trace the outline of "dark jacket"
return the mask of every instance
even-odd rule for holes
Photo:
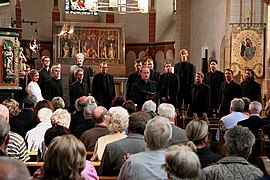
[[[47,81],[46,84],[46,89],[44,98],[50,100],[50,101],[55,97],[59,97],[63,98],[63,94],[62,87],[60,80],[58,80],[53,77]]]
[[[93,96],[98,103],[98,104],[107,108],[108,109],[109,109],[112,101],[115,96],[115,88],[114,79],[112,75],[111,74],[107,74],[104,76],[103,74],[99,73],[94,76],[94,77],[92,85],[92,92]]]
[[[132,98],[132,88],[133,84],[141,79],[141,77],[139,73],[135,71],[136,72],[134,72],[130,74],[129,74],[126,87],[126,100],[131,100]]]
[[[52,76],[50,68],[49,68],[47,72],[46,68],[43,68],[39,70],[39,75],[38,84],[41,90],[42,94],[43,98],[44,97],[46,89],[46,81],[50,79]]]
[[[219,113],[220,117],[222,117],[226,115],[230,114],[230,105],[231,101],[235,98],[240,98],[241,96],[241,90],[240,85],[233,81],[232,81],[229,83],[226,82],[228,81],[224,81],[221,85],[221,86],[219,94],[219,103],[220,109]]]
[[[90,93],[91,87],[91,82],[90,77],[93,76],[93,71],[91,67],[87,68],[89,67],[77,65],[74,65],[70,67],[69,83],[69,85],[70,85],[76,81],[76,76],[75,78],[74,73],[75,69],[80,68],[81,68],[85,71],[84,72],[83,82],[86,83],[89,91]]]
[[[89,90],[86,83],[82,82],[80,83],[79,81],[75,81],[71,86],[69,93],[70,101],[70,108],[74,110],[74,105],[76,100],[82,96],[88,96],[89,94]]]
[[[256,101],[261,102],[261,88],[260,84],[255,81],[252,79],[247,79],[247,80],[242,82],[241,85],[241,95],[242,97],[246,97],[250,99],[252,101]]]

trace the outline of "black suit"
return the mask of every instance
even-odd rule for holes
[[[160,75],[160,73],[158,71],[150,69],[150,79],[156,82],[157,83],[159,79]]]
[[[55,97],[59,97],[63,98],[63,94],[62,87],[60,81],[61,80],[58,80],[53,77],[47,81],[46,84],[46,89],[44,98],[50,100],[50,101]]]
[[[141,79],[141,77],[139,73],[135,71],[136,72],[134,72],[130,74],[129,74],[126,87],[126,100],[131,100],[132,96],[131,91],[132,93],[132,88],[133,84]]]
[[[220,107],[219,116],[222,117],[226,115],[230,114],[230,102],[235,98],[240,98],[241,96],[241,89],[239,84],[238,84],[232,80],[229,84],[227,81],[224,81],[221,85],[219,93],[219,103]]]
[[[74,105],[76,100],[81,97],[84,96],[88,96],[89,94],[89,90],[87,84],[83,82],[80,83],[79,81],[75,81],[71,86],[69,93],[70,101],[70,109],[73,110],[74,110]]]
[[[115,96],[115,90],[114,79],[112,75],[108,74],[104,75],[100,73],[99,73],[95,75],[93,79],[92,89],[92,93],[95,99],[98,103],[98,104],[107,108],[108,109],[109,109],[112,101]]]
[[[260,84],[255,81],[252,79],[247,79],[247,80],[242,82],[241,85],[241,92],[242,97],[246,97],[250,99],[252,101],[256,101],[261,102],[261,88]]]
[[[203,113],[208,113],[210,104],[210,88],[209,86],[204,84],[205,83],[201,83],[200,85],[195,84],[191,87],[190,91],[189,100],[188,116],[193,116],[193,113],[197,113],[197,115],[201,118]]]
[[[181,108],[183,103],[183,99],[185,102],[185,109],[187,108],[189,91],[191,86],[194,84],[194,76],[195,78],[194,69],[194,65],[186,61],[187,62],[183,62],[181,61],[175,65],[174,72],[177,76],[178,75],[180,86],[180,88],[178,94],[178,108]]]
[[[70,85],[76,81],[76,77],[74,76],[74,72],[77,68],[81,68],[85,71],[84,72],[83,82],[87,84],[89,92],[90,92],[91,88],[91,82],[90,77],[93,76],[92,70],[93,71],[91,67],[88,68],[84,66],[76,65],[74,65],[70,67],[69,83],[69,85]]]
[[[218,99],[221,83],[224,82],[225,78],[224,73],[220,71],[216,70],[215,72],[210,72],[206,73],[205,77],[203,81],[206,85],[210,86],[211,90],[211,94],[210,107],[212,109],[218,109]]]
[[[163,73],[160,77],[160,78],[157,85],[157,90],[158,98],[160,99],[160,103],[170,103],[175,106],[178,104],[176,104],[177,100],[177,94],[179,90],[179,81],[178,76],[172,73]],[[167,101],[162,101],[161,97],[169,98],[169,100]]]
[[[41,90],[43,98],[45,96],[46,86],[46,81],[50,79],[52,76],[51,71],[49,68],[47,72],[46,68],[43,68],[39,70],[39,75],[38,84]]]

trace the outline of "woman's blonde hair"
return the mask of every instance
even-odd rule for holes
[[[58,125],[63,126],[67,128],[69,128],[71,120],[71,116],[69,112],[67,110],[63,109],[56,109],[58,110],[54,111],[51,117],[51,121],[52,125]]]
[[[85,159],[86,157],[85,153],[86,151],[84,146],[82,142],[72,135],[62,135],[64,136],[59,136],[54,138],[50,144],[47,151],[46,152],[44,160],[44,164],[42,170],[44,174],[45,179],[74,179],[79,180],[84,178],[81,175],[81,171],[84,169],[86,161]]]
[[[203,139],[208,135],[208,126],[206,122],[202,120],[197,119],[193,119],[195,120],[190,121],[186,127],[186,134],[189,141],[187,144],[188,146],[192,148],[193,151],[196,151],[196,145],[201,144]]]
[[[3,102],[2,104],[6,106],[8,108],[9,112],[9,117],[12,118],[18,116],[18,115],[20,112],[21,111],[19,107],[19,104],[16,100],[12,99],[8,99],[4,101]]]
[[[108,126],[108,129],[112,132],[116,133],[118,132],[122,132],[127,129],[129,120],[129,115],[126,109],[122,108],[124,107],[116,106],[118,107],[111,107],[107,113],[106,116],[106,122]]]
[[[177,145],[176,145],[169,147],[166,153],[165,158],[166,163],[162,165],[162,166],[168,174],[168,178],[171,179],[199,179],[201,172],[201,166],[200,161],[196,153],[192,151],[190,147],[182,145],[181,146]]]
[[[32,69],[31,71],[30,69],[29,75],[31,79],[32,79],[34,75],[39,73],[36,69]]]

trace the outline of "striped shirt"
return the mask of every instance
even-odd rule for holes
[[[9,133],[10,137],[8,144],[8,156],[12,157],[10,158],[15,158],[21,160],[23,162],[25,162],[31,158],[29,157],[25,142],[23,138],[23,137],[16,133],[10,131]]]

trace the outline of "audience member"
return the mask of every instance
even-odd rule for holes
[[[1,104],[5,105],[8,108],[9,112],[9,122],[11,131],[16,133],[24,137],[27,131],[26,130],[26,123],[23,121],[18,119],[18,116],[20,112],[21,111],[19,107],[19,103],[13,99],[8,99],[2,102],[4,103]]]
[[[102,64],[101,62],[99,67],[100,69],[100,73],[96,74],[93,79],[92,88],[92,94],[97,102],[98,105],[103,106],[108,109],[109,109],[112,101],[115,96],[115,92],[114,77],[110,74],[108,72],[108,63],[107,65],[104,61]]]
[[[10,158],[15,158],[20,160],[21,161],[25,162],[30,159],[23,137],[18,134],[11,131],[9,131],[8,151],[8,156],[12,157]],[[9,124],[9,111],[7,107],[2,104],[0,104],[0,115],[1,113]]]
[[[209,117],[213,117],[213,114],[216,114],[219,107],[218,106],[218,101],[221,85],[225,80],[225,78],[224,73],[218,70],[217,71],[218,61],[215,59],[211,59],[209,62],[210,71],[205,74],[205,78],[203,80],[204,83],[210,87],[210,95],[211,93],[210,100],[210,106]]]
[[[172,65],[170,61],[168,61],[164,63],[164,72],[160,77],[157,84],[157,94],[159,99],[161,103],[169,103],[175,106],[177,106],[177,95],[180,87],[179,84],[179,80],[177,75],[173,73],[172,72]]]
[[[10,136],[9,135],[10,127],[5,118],[1,113],[0,115],[0,157],[3,156],[7,156],[7,148]]]
[[[152,117],[150,118],[155,118],[153,117],[157,116],[156,111],[156,103],[154,101],[150,100],[146,101],[143,105],[141,110],[147,113]]]
[[[148,100],[153,100],[155,99],[156,87],[157,85],[155,81],[151,80],[150,79],[150,71],[149,67],[145,66],[144,65],[141,69],[141,79],[132,85],[132,100],[136,105],[137,103],[137,110],[141,110],[143,104]]]
[[[73,131],[73,135],[74,133],[75,137],[80,138],[83,133],[88,130],[93,128],[95,125],[95,124],[92,119],[92,114],[93,108],[94,110],[97,106],[97,104],[96,103],[92,103],[90,104],[85,107],[84,108],[83,114],[84,116],[84,122],[76,127]]]
[[[231,102],[230,109],[231,113],[228,115],[221,118],[220,120],[223,124],[226,129],[229,129],[235,126],[238,122],[248,118],[248,116],[247,115],[243,113],[244,107],[245,105],[243,100],[238,98],[234,98]]]
[[[170,141],[170,145],[181,144],[186,145],[188,141],[185,130],[180,128],[175,125],[175,121],[176,115],[175,107],[171,104],[165,103],[163,103],[159,105],[158,110],[158,115],[162,117],[166,118],[171,122],[172,128],[172,136]]]
[[[249,156],[252,150],[252,146],[253,146],[255,142],[255,138],[253,134],[247,127],[236,126],[228,130],[227,130],[224,137],[227,151],[227,157],[223,158],[216,163],[209,166],[203,169],[201,179],[243,179],[247,180],[256,179],[263,176],[263,172],[259,169],[251,164],[246,160]]]
[[[47,152],[45,153],[44,164],[41,168],[34,173],[33,179],[78,179],[93,180],[97,180],[98,178],[96,171],[94,167],[90,161],[85,160],[86,157],[85,152],[86,154],[85,148],[82,143],[82,142],[72,135],[61,135],[63,136],[55,137],[52,141],[49,146]]]
[[[69,129],[70,124],[71,120],[71,117],[69,112],[65,109],[58,109],[52,113],[52,115],[50,119],[51,119],[51,123],[53,126],[58,125],[63,126]]]
[[[43,97],[45,94],[46,87],[45,84],[46,86],[46,81],[50,79],[52,77],[50,67],[50,57],[48,56],[42,56],[41,61],[42,65],[43,65],[42,69],[41,69],[37,72],[39,73],[38,84],[41,90],[42,94]],[[31,75],[30,76],[31,78]]]
[[[84,144],[86,148],[87,151],[94,151],[94,149],[96,142],[98,139],[98,138],[106,135],[110,133],[110,132],[107,127],[107,125],[104,120],[107,112],[106,108],[105,108],[101,106],[97,106],[92,112],[92,119],[95,124],[95,127],[91,129],[86,131],[81,135],[80,139]]]
[[[88,96],[90,91],[89,92],[89,88],[85,82],[83,82],[84,72],[84,70],[80,68],[76,68],[74,72],[74,76],[76,77],[76,81],[71,84],[70,87],[69,93],[70,103],[70,111],[73,112],[74,110],[75,101],[79,98],[83,96]]]
[[[31,80],[31,81],[27,86],[27,90],[28,94],[33,95],[35,95],[37,99],[37,102],[44,100],[43,96],[42,95],[41,89],[38,84],[37,81],[38,83],[39,77],[39,72],[37,70],[33,69],[29,72],[29,73]],[[45,85],[45,82],[44,83]]]
[[[128,78],[126,86],[126,98],[127,100],[131,100],[132,98],[132,88],[133,84],[141,79],[140,71],[142,66],[142,64],[141,60],[135,60],[134,62],[134,66],[135,70],[134,72],[128,75]]]
[[[241,99],[243,100],[245,105],[244,108],[243,113],[247,115],[248,117],[249,115],[249,106],[251,102],[250,99],[246,97],[242,97]]]
[[[89,101],[89,103],[96,103],[95,98],[94,97],[90,95],[91,96],[87,96],[87,97]]]
[[[31,128],[31,126],[33,118],[33,114],[36,103],[36,96],[32,95],[27,95],[26,97],[25,95],[24,102],[24,107],[21,111],[18,116],[18,120],[20,120],[24,122],[25,122],[25,132],[29,131]]]
[[[108,126],[108,128],[111,132],[110,134],[103,136],[99,138],[98,139],[96,143],[93,156],[91,159],[93,161],[97,160],[101,160],[106,146],[108,144],[115,141],[126,138],[128,136],[124,133],[128,126],[129,116],[129,115],[126,109],[125,109],[121,107],[111,107],[107,113],[106,118],[106,122]]]
[[[255,80],[255,74],[253,70],[251,69],[246,69],[245,72],[245,81],[244,81],[240,84],[241,88],[241,95],[242,97],[246,97],[250,99],[252,101],[256,101],[261,102],[261,85],[257,82]]]
[[[27,180],[31,179],[29,171],[25,165],[23,163],[16,159],[14,159],[7,157],[0,157],[0,179],[3,180]]]
[[[167,173],[168,179],[199,179],[201,172],[201,165],[198,156],[187,146],[180,145],[175,145],[173,146],[168,148],[165,158],[166,159],[166,163],[161,166],[165,169]]]
[[[189,140],[190,141],[186,144],[195,152],[196,152],[200,160],[201,166],[203,168],[209,165],[210,164],[217,162],[220,158],[219,155],[213,153],[207,145],[208,141],[208,126],[206,122],[202,120],[195,119],[191,121],[190,121],[187,126],[186,129],[186,133]]]
[[[48,108],[43,108],[39,110],[37,115],[39,120],[39,124],[34,128],[27,132],[26,136],[25,137],[27,144],[29,153],[31,151],[38,151],[39,148],[41,148],[41,145],[44,140],[44,136],[47,129],[49,129],[52,125],[51,126],[51,121],[50,119],[52,115],[52,111]]]
[[[54,97],[51,102],[53,105],[55,110],[60,109],[64,109],[65,108],[65,104],[64,100],[60,97]]]
[[[207,85],[203,83],[204,75],[203,73],[199,72],[197,72],[195,78],[195,84],[192,86],[191,87],[189,93],[190,91],[189,100],[190,98],[188,112],[188,116],[193,117],[194,115],[194,113],[196,113],[198,117],[202,117],[204,112],[205,113],[208,114],[210,103],[210,87]]]
[[[122,107],[126,109],[127,110],[129,114],[133,114],[131,113],[136,112],[136,107],[134,103],[130,100],[127,100],[127,101],[123,103]]]
[[[150,115],[144,112],[137,112],[130,115],[129,119],[128,134],[127,138],[122,139],[108,144],[107,145],[104,151],[104,152],[99,170],[99,174],[101,175],[112,176],[116,176],[118,175],[122,165],[122,159],[125,154],[130,153],[135,154],[146,150],[147,147],[143,136],[146,124],[151,119]]]
[[[161,165],[165,163],[165,149],[169,146],[169,142],[171,138],[172,134],[172,128],[170,122],[165,118],[158,116],[150,120],[147,124],[144,133],[145,140],[147,144],[148,149],[146,151],[135,154],[130,156],[128,160],[122,166],[119,174],[118,179],[127,179],[131,180],[144,179],[166,179],[167,177],[165,170],[161,169]]]
[[[112,107],[122,106],[123,104],[126,100],[123,96],[119,96],[115,97],[112,101],[111,106]]]

